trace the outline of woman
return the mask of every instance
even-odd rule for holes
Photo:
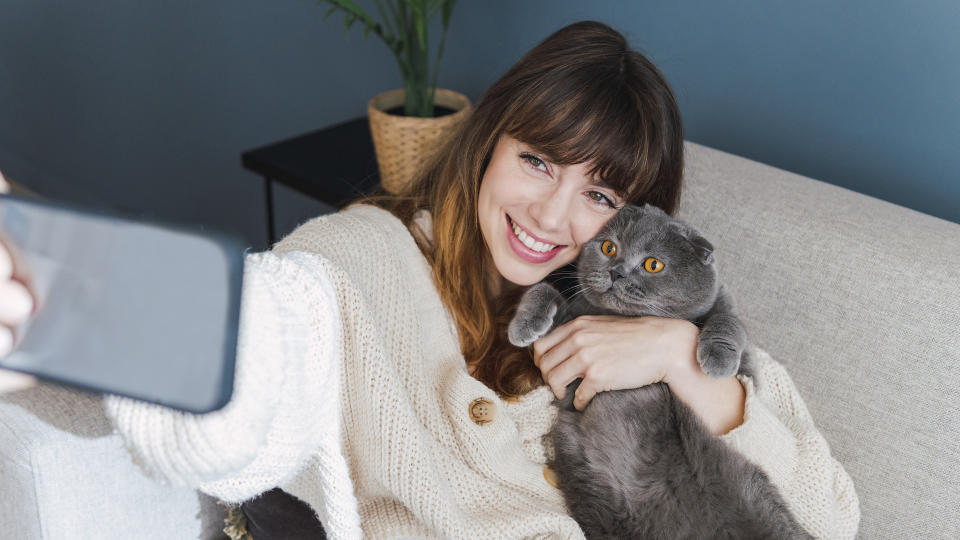
[[[545,436],[557,411],[550,404],[574,378],[583,377],[574,405],[582,409],[597,392],[664,381],[714,432],[763,468],[785,497],[801,524],[817,537],[854,537],[860,514],[850,477],[832,457],[784,369],[764,355],[758,373],[765,383],[761,394],[747,377],[712,380],[701,372],[695,358],[697,328],[686,321],[659,318],[582,317],[536,342],[531,353],[507,345],[505,328],[522,287],[540,281],[574,260],[582,246],[626,203],[650,202],[672,213],[679,201],[683,166],[681,120],[670,88],[657,69],[605,24],[584,22],[562,28],[528,53],[483,95],[471,117],[402,195],[372,199],[302,225],[267,252],[248,255],[245,268],[236,387],[230,405],[209,415],[190,415],[109,395],[105,401],[109,415],[143,469],[162,481],[195,487],[229,502],[241,502],[279,486],[314,510],[331,538],[447,537],[468,538],[583,537],[544,467],[552,451]]]

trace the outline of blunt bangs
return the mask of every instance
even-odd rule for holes
[[[587,68],[575,73],[558,73],[554,80],[539,86],[543,91],[534,92],[528,101],[516,104],[516,109],[511,112],[511,120],[504,128],[506,133],[542,153],[550,161],[564,166],[590,162],[589,175],[606,183],[628,202],[640,202],[657,178],[660,156],[651,154],[651,149],[659,147],[659,141],[651,141],[658,134],[645,131],[643,126],[660,125],[660,119],[642,117],[644,111],[649,110],[619,75],[599,74]]]

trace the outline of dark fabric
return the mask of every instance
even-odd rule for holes
[[[274,488],[258,497],[241,504],[241,508],[247,520],[247,530],[255,540],[325,540],[327,535],[312,509],[304,502],[278,488]]]

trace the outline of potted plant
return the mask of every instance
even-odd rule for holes
[[[437,75],[446,37],[449,20],[455,0],[375,0],[382,23],[377,21],[352,0],[318,0],[331,6],[324,18],[336,11],[343,11],[346,32],[355,22],[363,25],[365,38],[371,32],[379,36],[395,56],[403,78],[404,87],[378,94],[369,101],[367,110],[382,183],[385,190],[396,193],[414,176],[417,168],[439,144],[439,140],[450,132],[470,113],[470,101],[462,94],[449,90],[436,88]],[[431,73],[430,51],[428,44],[428,24],[437,14],[441,15],[442,31]]]

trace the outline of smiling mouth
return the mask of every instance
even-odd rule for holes
[[[565,246],[559,245],[551,244],[536,240],[532,236],[527,234],[524,229],[515,223],[509,215],[507,215],[507,219],[515,237],[525,246],[531,250],[540,253],[546,253]]]

